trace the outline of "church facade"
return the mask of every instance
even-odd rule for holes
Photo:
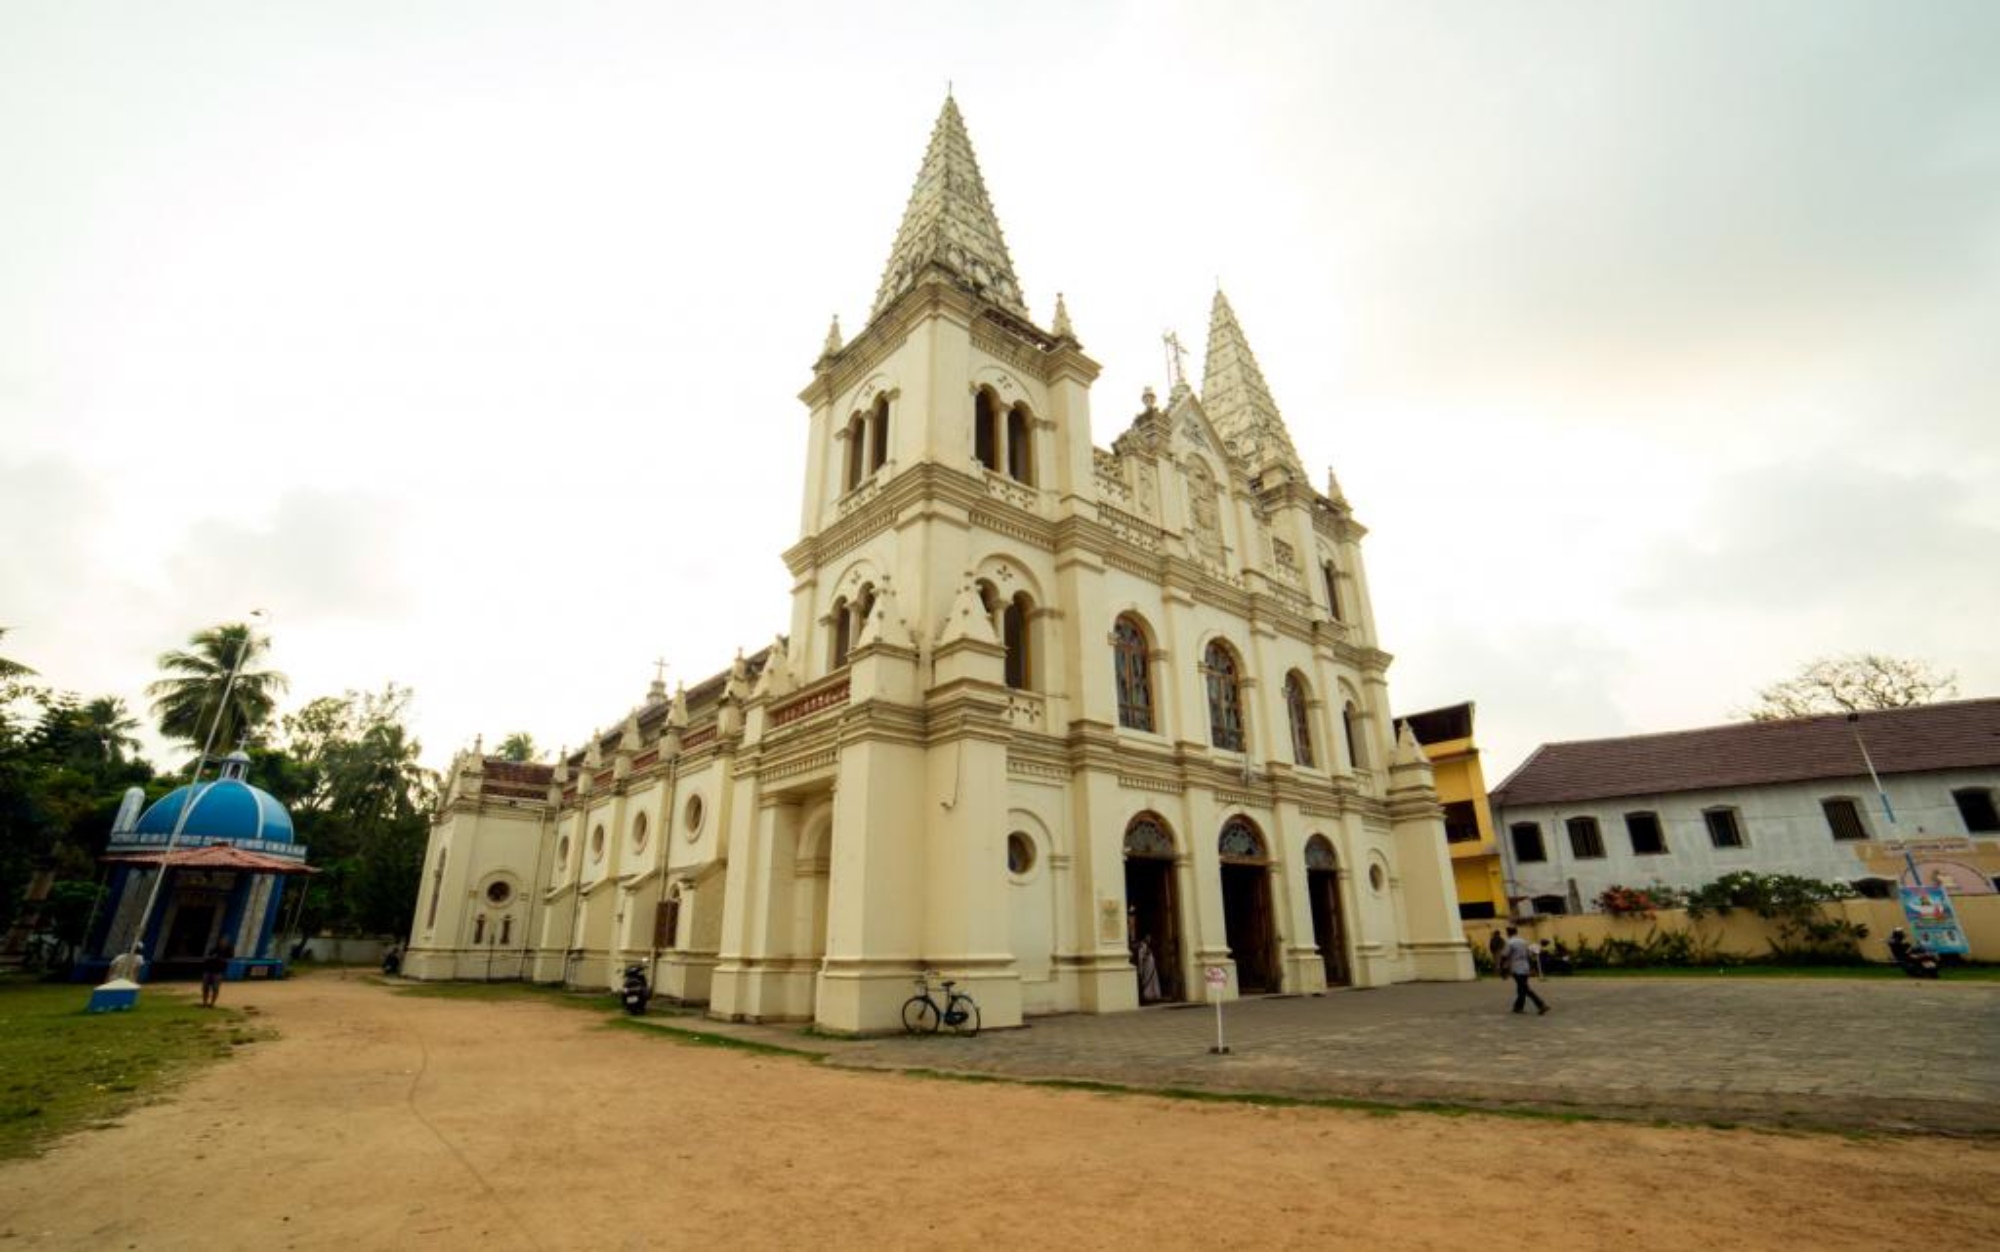
[[[956,103],[944,104],[865,329],[844,343],[835,324],[801,398],[810,413],[801,536],[784,555],[793,579],[790,628],[710,681],[669,695],[660,682],[618,728],[547,767],[460,756],[432,831],[404,972],[418,978],[516,977],[609,987],[627,963],[645,964],[658,991],[731,1019],[811,1021],[836,1032],[891,1030],[919,972],[938,970],[975,996],[989,1028],[1043,1012],[1127,1010],[1143,1003],[1471,976],[1432,773],[1413,737],[1392,737],[1384,653],[1375,636],[1357,521],[1337,485],[1311,486],[1229,301],[1216,294],[1201,392],[1177,381],[1163,403],[1154,396],[1108,450],[1091,443],[1090,388],[1100,368],[1083,350],[1060,298],[1046,329],[1029,314]]]

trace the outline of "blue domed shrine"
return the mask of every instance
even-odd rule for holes
[[[286,959],[276,934],[287,877],[315,873],[305,864],[306,848],[296,842],[290,814],[274,797],[245,781],[250,759],[239,750],[224,760],[218,779],[181,786],[140,812],[142,794],[134,787],[121,806],[102,862],[111,867],[110,889],[74,976],[87,981],[101,980],[113,957],[130,949],[135,935],[142,940],[148,978],[198,976],[205,956],[226,940],[233,951],[224,977],[232,979],[283,977]]]

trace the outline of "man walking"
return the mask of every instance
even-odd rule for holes
[[[1550,1007],[1528,986],[1533,969],[1533,960],[1529,946],[1525,940],[1519,937],[1517,927],[1507,926],[1506,931],[1508,937],[1501,954],[1500,962],[1502,970],[1513,978],[1517,992],[1512,1012],[1523,1013],[1527,1001],[1533,1000],[1539,1014],[1546,1014]]]

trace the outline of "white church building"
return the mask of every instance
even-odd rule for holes
[[[671,697],[660,682],[619,727],[549,767],[462,755],[451,767],[429,845],[404,971],[417,979],[515,978],[609,987],[627,963],[645,964],[660,992],[727,1019],[808,1021],[842,1033],[894,1030],[917,973],[935,969],[975,995],[989,1029],[1034,1014],[1131,1010],[1144,999],[1185,1000],[1471,977],[1432,773],[1413,738],[1397,743],[1360,547],[1365,532],[1330,476],[1325,494],[1312,487],[1229,302],[1216,294],[1200,394],[1182,382],[1141,411],[1107,451],[1091,443],[1091,385],[1101,368],[1083,351],[1060,299],[1046,328],[1030,315],[956,104],[944,103],[865,329],[844,344],[835,326],[800,397],[810,414],[801,534],[784,556],[792,575],[792,620],[773,645]],[[1141,988],[1141,945],[1160,976]]]

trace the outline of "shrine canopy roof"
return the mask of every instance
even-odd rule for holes
[[[320,872],[298,860],[251,851],[231,845],[219,843],[197,848],[179,848],[169,851],[116,850],[100,858],[104,863],[155,866],[163,864],[171,868],[239,871],[282,874],[315,874]]]

